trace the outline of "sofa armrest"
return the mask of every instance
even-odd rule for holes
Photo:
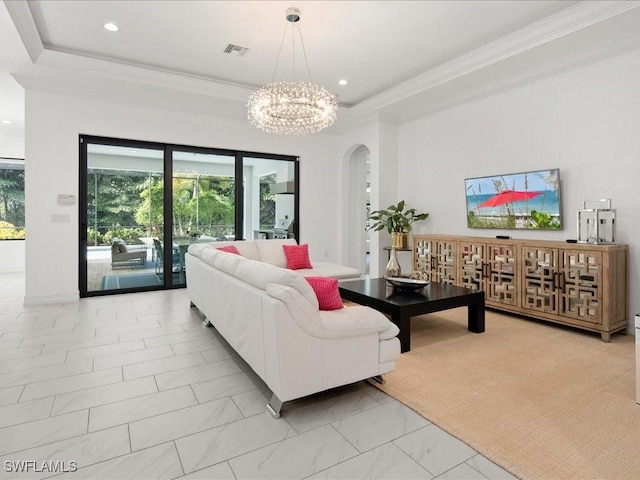
[[[331,337],[338,336],[356,336],[369,334],[375,332],[379,333],[382,338],[391,338],[396,336],[399,332],[398,327],[394,324],[383,314],[369,307],[358,305],[353,306],[347,306],[342,309],[329,311],[321,311],[320,316],[322,320],[324,328],[332,333]]]
[[[309,335],[319,338],[345,338],[369,335],[376,333],[386,336],[395,336],[400,330],[382,314],[371,308],[363,306],[352,306],[332,311],[321,311],[313,310],[310,305],[297,290],[285,285],[277,284],[268,284],[266,290],[269,295],[282,301],[287,308],[291,316],[299,327]]]

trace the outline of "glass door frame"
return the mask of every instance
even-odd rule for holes
[[[300,186],[299,157],[289,155],[273,154],[240,150],[233,150],[134,140],[79,134],[79,193],[78,197],[79,217],[78,248],[79,270],[78,286],[81,297],[101,296],[114,294],[184,288],[186,284],[173,284],[172,275],[163,274],[163,285],[109,290],[88,291],[87,266],[87,236],[88,218],[87,211],[88,191],[87,186],[88,144],[157,150],[163,151],[164,182],[163,197],[164,226],[162,241],[164,245],[171,245],[173,234],[173,154],[177,151],[234,157],[235,191],[234,195],[235,205],[235,240],[245,240],[244,223],[244,158],[260,159],[293,162],[295,187],[294,202],[294,221],[292,231],[294,237],[299,243],[300,233],[299,209]],[[163,266],[172,265],[172,248],[163,248]]]

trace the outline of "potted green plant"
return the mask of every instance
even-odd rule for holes
[[[414,222],[428,219],[429,213],[417,213],[415,208],[406,208],[405,200],[401,200],[397,205],[392,205],[383,210],[372,211],[367,219],[370,223],[366,230],[380,231],[386,228],[392,237],[392,247],[397,248],[407,248],[408,243],[407,240],[408,234],[411,230]]]

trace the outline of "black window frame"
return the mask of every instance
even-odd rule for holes
[[[164,275],[164,284],[158,287],[145,287],[98,291],[88,291],[87,278],[87,229],[88,225],[87,210],[87,183],[88,145],[92,144],[133,148],[141,148],[163,151],[164,179],[173,177],[173,155],[175,151],[234,157],[235,186],[235,240],[246,240],[243,221],[245,211],[243,172],[244,158],[272,160],[293,162],[295,187],[294,202],[294,222],[292,228],[293,237],[299,244],[300,238],[300,186],[299,157],[290,155],[186,145],[79,134],[79,213],[79,233],[78,237],[79,247],[79,291],[81,297],[97,296],[144,291],[184,288],[186,284],[172,284],[171,275]],[[170,243],[173,230],[172,208],[173,200],[172,182],[165,181],[163,194],[164,222],[164,244]],[[171,265],[171,249],[164,249],[165,265]]]

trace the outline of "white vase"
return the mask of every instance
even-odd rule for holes
[[[401,270],[400,265],[397,259],[396,253],[396,249],[392,246],[390,254],[389,260],[386,267],[385,274],[386,277],[399,277],[401,274]]]

